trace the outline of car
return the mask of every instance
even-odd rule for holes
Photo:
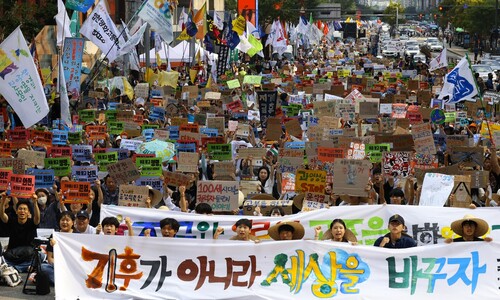
[[[404,53],[406,57],[407,56],[412,56],[418,54],[420,51],[420,49],[418,45],[411,45],[409,46],[407,45]]]
[[[483,64],[473,65],[471,67],[474,73],[479,73],[479,75],[485,82],[488,78],[488,74],[491,73],[493,74],[493,80],[494,82],[497,78],[497,77],[494,71],[491,67],[491,66]]]
[[[488,59],[481,59],[481,64],[488,65],[492,68],[494,72],[500,71],[500,60]]]
[[[416,64],[419,60],[420,61],[424,63],[426,63],[426,56],[424,54],[420,53],[419,53],[413,56],[414,63],[415,62]]]
[[[430,48],[430,44],[433,43],[439,43],[439,42],[438,38],[434,37],[428,37],[425,41],[425,45],[429,46]]]
[[[431,51],[435,52],[442,51],[443,49],[443,47],[441,43],[439,42],[431,42],[427,44]]]
[[[382,51],[382,55],[385,57],[397,57],[399,51],[394,47],[386,46]]]

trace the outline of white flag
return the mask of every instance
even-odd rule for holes
[[[59,80],[60,102],[61,122],[67,126],[72,128],[72,122],[71,117],[69,100],[68,95],[64,73],[64,70],[61,59],[59,59]]]
[[[120,51],[120,45],[124,43],[123,37],[120,37],[120,33],[109,15],[104,1],[100,1],[86,20],[80,29],[80,33],[99,47],[104,54],[107,55],[109,62],[113,62],[117,58]]]
[[[260,35],[258,30],[251,22],[247,21],[247,27],[246,25],[247,31],[247,38],[249,34],[251,34],[258,39],[260,39]]]
[[[70,26],[71,21],[66,11],[65,4],[61,1],[63,0],[58,0],[58,12],[56,16],[53,17],[56,21],[57,27],[56,25],[57,31],[57,46],[62,46],[63,44],[63,39],[66,37],[72,37],[71,33]]]
[[[141,7],[140,12],[139,11],[138,16],[145,21],[158,33],[159,33],[163,40],[169,44],[173,41],[173,35],[172,16],[167,1],[149,0]],[[163,3],[158,6],[158,2]]]
[[[472,72],[470,68],[469,63],[466,57],[463,57],[453,70],[445,76],[444,84],[438,98],[442,100],[445,96],[449,96],[448,103],[456,103],[462,100],[470,99],[479,93],[478,92]]]
[[[223,18],[221,18],[220,14],[215,11],[214,12],[213,24],[219,29],[222,30],[224,27],[223,21],[224,22]]]
[[[281,24],[277,19],[273,24],[271,30],[273,32],[272,41],[272,46],[275,52],[276,52],[280,55],[281,55],[286,51],[287,47],[287,42],[282,25]]]
[[[28,128],[35,124],[45,117],[48,113],[49,109],[40,77],[24,37],[18,26],[0,45],[0,92],[17,114],[21,120],[25,128]]]
[[[188,21],[188,15],[185,11],[185,7],[183,7],[181,12],[179,16],[178,23],[178,25],[182,28]],[[214,19],[215,21],[215,18]]]
[[[242,52],[246,53],[253,47],[249,42],[247,38],[243,35],[240,35],[239,37],[240,41],[238,45],[237,44],[236,49],[240,50]]]
[[[431,71],[439,69],[448,66],[447,59],[447,50],[448,49],[444,48],[441,53],[432,60],[429,65],[429,71]]]
[[[127,42],[123,43],[120,48],[120,53],[119,51],[118,56],[121,56],[131,52],[139,42],[141,42],[145,32],[148,24],[144,23],[138,31],[132,36],[128,37],[128,38]]]

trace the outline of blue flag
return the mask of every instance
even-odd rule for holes
[[[466,99],[472,99],[478,92],[470,66],[468,61],[466,57],[461,59],[461,60],[452,71],[448,73],[445,77],[444,84],[438,98],[442,100],[445,96],[449,97],[448,103],[456,103]]]
[[[65,6],[69,9],[78,11],[83,12],[87,12],[89,9],[95,2],[94,0],[66,0]]]

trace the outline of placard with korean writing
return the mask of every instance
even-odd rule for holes
[[[318,160],[319,160],[323,162],[333,162],[338,158],[344,158],[344,149],[340,148],[321,147],[317,147],[317,154]]]
[[[370,174],[370,170],[372,166],[371,162],[364,160],[342,159],[337,159],[334,163],[333,185],[333,189],[336,195],[345,195],[366,197],[367,193],[365,189],[368,183]]]
[[[35,191],[35,176],[31,175],[27,175],[11,174],[9,179],[11,187],[11,196],[21,198],[30,198]]]
[[[73,181],[84,182],[90,182],[92,185],[98,178],[98,167],[95,165],[90,165],[88,166],[73,166],[71,170],[71,177]]]
[[[197,187],[197,203],[207,203],[212,206],[213,211],[231,211],[238,208],[238,202],[239,186],[238,182],[234,181],[199,181]]]
[[[178,165],[177,170],[182,172],[186,172],[193,173],[198,172],[198,163],[199,157],[198,153],[183,152],[179,152],[178,157]]]
[[[12,175],[12,171],[7,169],[0,169],[0,190],[7,190],[9,185],[10,176]]]
[[[413,152],[397,151],[393,151],[389,152],[383,152],[382,164],[383,170],[382,174],[386,176],[400,177],[404,178],[411,174],[411,170],[412,170],[410,162],[413,154]]]
[[[119,206],[138,207],[146,207],[146,201],[149,195],[149,188],[145,186],[125,185],[120,185],[119,189],[118,204]]]
[[[4,168],[11,169],[14,175],[15,174],[24,174],[25,168],[25,163],[24,159],[18,158],[0,158],[0,168]]]
[[[261,124],[263,128],[267,128],[267,119],[272,116],[276,115],[277,92],[278,91],[257,91],[257,98],[259,106],[259,109]]]
[[[90,145],[73,145],[71,146],[72,150],[72,156],[73,160],[80,161],[88,161],[92,160],[92,146]]]
[[[72,151],[71,147],[67,146],[52,146],[47,149],[47,157],[71,157],[72,155]]]
[[[12,155],[12,142],[8,141],[0,141],[0,157],[11,157]]]
[[[30,150],[20,149],[17,156],[18,158],[23,159],[25,164],[30,167],[39,166],[43,167],[44,165],[44,161],[46,154],[45,152],[37,151]]]
[[[210,158],[213,160],[231,160],[232,158],[232,151],[231,144],[208,144],[208,153],[210,154]]]
[[[66,157],[67,158],[61,157],[59,158],[45,158],[45,168],[48,169],[53,169],[55,173],[55,176],[69,176],[71,172],[71,163],[70,158]]]
[[[382,160],[382,153],[390,151],[390,144],[366,144],[365,147],[365,151],[371,162],[381,162]]]
[[[436,150],[432,131],[430,123],[424,123],[420,124],[412,124],[412,134],[414,142],[416,153],[432,154],[436,154]]]
[[[114,163],[118,162],[118,153],[116,152],[109,152],[105,153],[96,153],[94,154],[94,158],[98,166],[100,172],[101,171],[106,172],[107,170],[107,166]]]
[[[136,166],[140,171],[141,172],[141,176],[161,176],[162,174],[162,159],[160,158],[150,158],[138,157],[136,160]]]
[[[90,194],[90,182],[62,181],[61,184],[61,191],[63,195],[63,203],[79,203],[86,204],[90,203],[91,199]]]
[[[136,165],[131,158],[121,160],[116,163],[107,166],[107,170],[109,174],[114,180],[116,184],[123,184],[128,182],[133,181],[141,177],[141,174]],[[136,162],[139,160],[137,158]]]
[[[55,174],[54,170],[48,169],[50,170],[32,168],[28,168],[26,172],[27,175],[31,175],[35,176],[35,189],[45,188],[46,189],[50,189],[53,187]]]
[[[325,191],[326,179],[327,175],[325,171],[317,170],[310,170],[300,169],[296,171],[295,182],[295,191],[299,193],[311,192],[316,193],[322,193]]]
[[[426,173],[424,179],[421,192],[419,204],[421,206],[436,206],[443,207],[451,193],[453,189],[454,185],[454,176],[436,173]]]
[[[184,174],[180,172],[177,172],[163,171],[164,182],[166,185],[175,186],[187,186],[191,180],[191,176],[189,175]]]

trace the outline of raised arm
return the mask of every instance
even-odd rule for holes
[[[34,212],[33,221],[35,225],[38,225],[40,222],[40,210],[37,201],[38,197],[34,192],[31,197],[32,203],[34,208]]]
[[[1,195],[0,206],[0,218],[3,223],[8,223],[8,216],[5,212],[5,204],[7,200],[7,196],[5,192],[4,191]]]

